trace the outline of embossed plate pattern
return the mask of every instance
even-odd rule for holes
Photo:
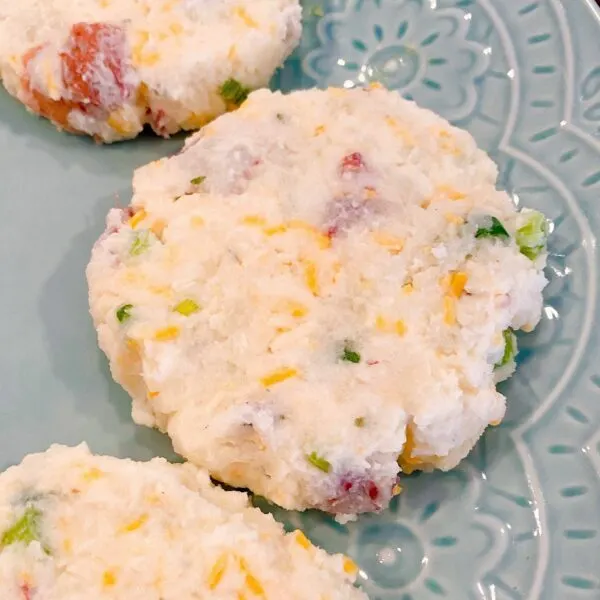
[[[510,406],[503,426],[489,431],[468,460],[451,474],[415,475],[405,480],[405,491],[388,511],[343,526],[320,514],[276,514],[291,526],[301,526],[313,540],[331,550],[347,552],[359,562],[361,583],[373,600],[464,599],[508,600],[527,599],[600,599],[600,348],[597,232],[600,226],[600,15],[591,0],[305,0],[305,34],[300,48],[273,80],[282,89],[332,85],[355,86],[377,80],[470,130],[501,167],[500,184],[511,192],[517,202],[543,210],[554,221],[544,318],[538,331],[522,339],[519,372],[504,388]],[[182,140],[160,141],[150,138],[106,148],[53,131],[51,126],[28,115],[3,93],[0,97],[0,279],[2,287],[0,298],[0,468],[19,461],[24,454],[45,449],[51,442],[76,443],[85,439],[98,452],[145,459],[157,453],[173,457],[166,439],[130,423],[128,398],[110,379],[88,318],[84,268],[109,206],[128,200],[130,172],[136,166],[177,149]]]

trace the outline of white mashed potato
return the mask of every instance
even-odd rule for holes
[[[266,85],[274,71],[297,45],[301,31],[301,9],[298,0],[20,0],[0,3],[0,76],[7,90],[34,112],[50,119],[61,129],[93,136],[99,141],[108,142],[135,137],[147,123],[160,135],[167,136],[181,130],[197,129],[223,112],[240,104],[250,89]]]
[[[205,598],[213,600],[359,600],[367,597],[351,585],[358,568],[343,555],[330,556],[312,545],[300,531],[287,534],[273,518],[250,506],[246,494],[224,491],[212,485],[207,474],[190,465],[172,465],[160,458],[146,463],[92,455],[85,445],[74,448],[54,446],[45,453],[28,456],[20,465],[0,474],[0,587],[2,600],[187,600]]]
[[[398,470],[452,468],[465,457],[487,426],[502,421],[506,399],[496,391],[496,381],[513,373],[516,345],[513,330],[533,330],[541,315],[547,223],[537,211],[518,211],[507,194],[495,189],[497,168],[469,135],[394,93],[382,89],[298,91],[287,96],[267,91],[254,92],[239,111],[223,116],[189,139],[181,154],[155,162],[136,171],[131,208],[109,213],[107,232],[95,246],[88,271],[91,311],[114,377],[131,393],[135,421],[168,432],[177,451],[230,485],[246,487],[289,509],[315,507],[342,515],[381,509],[397,491]]]

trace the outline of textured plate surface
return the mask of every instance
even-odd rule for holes
[[[600,15],[589,0],[305,0],[305,33],[301,47],[273,82],[283,89],[334,84],[350,86],[378,80],[470,130],[501,167],[501,182],[519,203],[543,210],[554,221],[544,319],[537,332],[522,339],[519,372],[504,389],[510,403],[506,423],[488,432],[470,458],[452,473],[414,476],[405,480],[405,491],[388,512],[343,526],[316,513],[277,516],[304,529],[313,540],[331,550],[348,552],[360,563],[362,584],[373,600],[464,599],[600,599],[600,341],[598,252],[595,236],[600,227]],[[92,243],[102,231],[105,212],[116,203],[128,203],[131,169],[179,147],[182,141],[147,138],[103,149],[89,141],[60,134],[0,92],[0,468],[57,442],[73,444],[86,439],[94,451],[138,458],[172,454],[166,438],[130,423],[128,397],[111,381],[88,317],[84,271]]]

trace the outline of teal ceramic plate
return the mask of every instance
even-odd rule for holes
[[[343,526],[317,514],[277,515],[303,529],[313,540],[331,550],[347,552],[359,562],[361,584],[373,600],[464,599],[506,600],[527,599],[600,599],[600,316],[598,256],[595,233],[600,230],[600,15],[591,0],[305,0],[305,34],[300,48],[273,82],[284,89],[335,84],[349,87],[378,80],[468,129],[501,166],[501,183],[519,203],[543,210],[554,222],[544,316],[540,329],[523,339],[518,374],[504,389],[510,404],[506,423],[488,433],[462,467],[448,474],[420,475],[405,480],[405,491],[386,513]],[[0,467],[5,467],[54,442],[72,444],[87,440],[95,452],[146,459],[156,454],[172,456],[169,444],[161,435],[131,424],[128,397],[112,383],[88,317],[84,270],[92,244],[102,231],[105,214],[112,205],[128,202],[131,169],[179,148],[182,140],[160,141],[151,137],[103,149],[86,140],[55,132],[50,125],[29,115],[4,94],[0,94]]]

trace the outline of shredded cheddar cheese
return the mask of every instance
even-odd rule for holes
[[[284,367],[265,376],[261,378],[261,382],[264,387],[269,387],[282,382],[290,378],[298,376],[298,372],[295,368]]]
[[[157,330],[154,335],[154,338],[156,341],[163,342],[175,340],[179,336],[180,332],[179,327],[175,326],[170,326]]]
[[[211,569],[210,573],[209,573],[207,582],[209,589],[213,590],[217,588],[223,577],[225,573],[229,559],[227,554],[222,554],[217,560]]]

